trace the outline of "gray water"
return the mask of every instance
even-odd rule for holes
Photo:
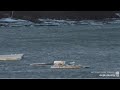
[[[11,54],[24,53],[24,57],[22,60],[18,61],[0,61],[0,78],[24,78],[28,79],[30,78],[37,79],[35,78],[46,79],[53,79],[60,78],[60,79],[64,78],[68,79],[69,78],[73,79],[78,78],[76,79],[93,78],[113,78],[118,79],[120,77],[108,76],[100,76],[101,73],[108,72],[106,73],[120,71],[120,27],[119,25],[115,25],[109,24],[111,25],[105,25],[97,26],[87,25],[55,26],[42,26],[34,27],[36,26],[26,27],[0,27],[0,54],[2,55],[7,54]],[[44,67],[38,67],[30,66],[30,64],[35,63],[47,63],[55,61],[56,60],[73,61],[77,64],[85,65],[86,66],[90,66],[90,68],[72,69],[51,69],[50,66]]]

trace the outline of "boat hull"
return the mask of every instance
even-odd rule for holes
[[[0,60],[4,61],[9,60],[21,60],[23,56],[23,54],[13,54],[9,55],[0,55]]]
[[[62,69],[78,69],[82,67],[76,65],[76,66],[67,65],[65,66],[53,66],[55,65],[51,66],[51,68]]]

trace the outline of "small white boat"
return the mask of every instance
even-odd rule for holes
[[[21,60],[24,54],[12,54],[10,55],[0,55],[0,60],[6,61],[7,60]]]
[[[70,65],[66,65],[65,62],[65,61],[54,61],[54,65],[52,66],[51,67],[51,68],[62,69],[77,69],[81,68],[81,65],[74,65],[74,63]]]
[[[65,61],[55,61],[52,63],[33,63],[29,65],[34,66],[46,66],[51,65],[51,69],[52,68],[56,69],[54,68],[59,69],[76,69],[85,68],[89,68],[89,66],[75,65],[75,62],[70,62],[69,64],[65,64]]]

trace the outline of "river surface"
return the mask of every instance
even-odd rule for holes
[[[51,26],[36,26],[24,27],[26,26],[20,27],[0,27],[0,53],[1,55],[12,54],[16,54],[23,53],[24,55],[23,59],[19,61],[0,61],[0,78],[2,79],[6,78],[11,79],[17,78],[34,79],[64,79],[62,78],[69,79],[83,79],[88,78],[92,79],[105,78],[113,78],[118,79],[119,77],[120,65],[120,24],[107,24],[105,25],[81,25]],[[80,64],[86,66],[90,66],[89,68],[73,69],[51,69],[50,66],[43,67],[35,66],[30,66],[30,64],[35,63],[49,63],[58,60],[62,60],[68,62],[73,60],[76,64]]]

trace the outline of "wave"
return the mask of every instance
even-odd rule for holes
[[[103,20],[78,20],[80,21],[74,20],[75,21],[71,20],[67,19],[69,20],[63,20],[49,19],[37,19],[39,20],[39,24],[44,25],[99,25],[112,24],[120,24],[120,19],[116,18],[107,18]]]
[[[53,26],[68,25],[95,25],[93,26],[98,25],[113,24],[120,24],[120,18],[107,18],[103,20],[70,20],[68,19],[64,20],[50,19],[43,19],[39,18],[37,21],[39,22],[34,22],[27,20],[20,19],[10,18],[4,18],[0,19],[0,26],[6,26],[10,27],[8,26],[12,27],[25,26]]]
[[[27,26],[35,24],[34,23],[28,20],[17,19],[9,18],[3,18],[1,19],[0,20],[0,26]]]

